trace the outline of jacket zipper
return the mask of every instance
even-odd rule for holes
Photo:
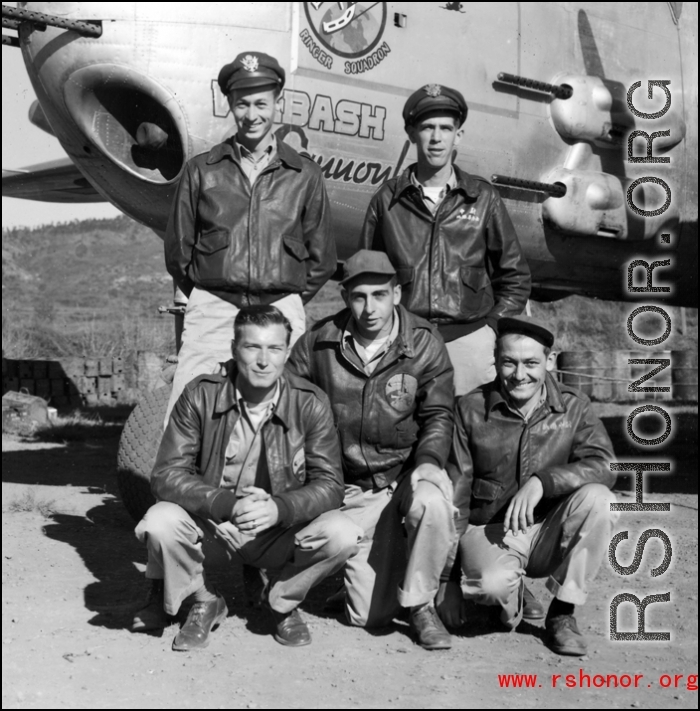
[[[250,194],[248,220],[248,286],[246,298],[250,301],[252,265],[253,263],[251,231],[252,220],[255,188],[262,176],[271,171],[276,165],[279,160],[278,156],[272,163],[268,164],[264,170],[257,176],[256,180],[252,183],[241,167],[239,167],[244,177],[248,182],[250,189]]]

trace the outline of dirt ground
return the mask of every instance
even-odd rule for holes
[[[120,425],[116,422],[61,441],[26,442],[3,435],[2,474],[3,708],[629,708],[697,708],[697,691],[688,688],[687,675],[697,673],[697,411],[676,414],[675,468],[671,476],[655,477],[647,500],[671,502],[671,513],[622,513],[616,531],[630,530],[629,542],[621,544],[619,558],[630,562],[634,543],[646,528],[662,528],[674,544],[671,567],[662,577],[652,578],[649,572],[662,560],[660,541],[650,542],[638,573],[621,578],[605,560],[587,604],[576,612],[579,625],[589,641],[589,656],[565,659],[550,652],[542,643],[543,625],[524,624],[513,634],[491,631],[483,608],[471,606],[469,623],[455,633],[451,652],[428,652],[414,644],[405,621],[373,633],[348,627],[337,616],[323,612],[323,601],[336,584],[332,580],[319,587],[303,607],[313,635],[313,645],[299,649],[284,648],[272,640],[265,615],[246,606],[238,569],[214,568],[211,575],[226,597],[231,614],[203,651],[183,654],[170,651],[175,625],[159,636],[133,635],[125,627],[146,591],[143,576],[145,553],[133,536],[133,525],[116,495],[115,464]],[[609,637],[609,600],[624,591],[641,597],[671,591],[671,603],[651,605],[647,611],[648,631],[671,631],[671,642],[610,642]],[[638,688],[566,688],[567,673],[579,682],[580,670],[589,675],[638,675]],[[641,457],[622,442],[622,429],[629,407],[609,406],[601,414],[625,457]],[[500,688],[498,674],[538,674],[533,688]],[[635,631],[637,621],[631,604],[620,608],[620,631]],[[541,579],[530,584],[542,601],[550,601]],[[633,500],[630,491],[619,491],[621,501]],[[552,689],[552,675],[562,676]]]

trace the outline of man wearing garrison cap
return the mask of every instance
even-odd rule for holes
[[[406,607],[410,625],[420,645],[431,650],[451,648],[451,637],[438,618],[433,602],[443,573],[453,568],[456,543],[451,483],[444,469],[450,449],[453,421],[453,372],[444,344],[431,324],[400,306],[401,287],[396,282],[396,271],[383,252],[361,250],[345,262],[341,293],[348,308],[317,323],[296,342],[288,368],[323,390],[329,397],[340,439],[345,491],[342,512],[363,530],[358,553],[345,565],[344,588],[331,599],[343,603],[348,622],[361,627],[385,626]]]
[[[496,623],[511,631],[524,619],[531,621],[545,617],[542,606],[526,592],[524,576],[547,577],[547,587],[554,597],[545,618],[545,642],[556,654],[585,656],[587,643],[577,627],[573,607],[584,604],[591,584],[607,552],[617,514],[609,509],[615,498],[610,489],[616,479],[609,469],[614,456],[610,439],[585,394],[559,383],[550,375],[555,363],[554,335],[542,324],[525,316],[499,319],[496,357],[498,378],[458,399],[452,448],[447,467],[455,488],[455,504],[459,509],[457,532],[461,535],[457,560],[449,580],[443,581],[438,596],[438,610],[448,626],[457,626],[465,621],[460,575],[463,570],[465,578],[464,594],[482,604],[493,606],[499,618]]]
[[[415,91],[404,104],[403,117],[406,132],[417,151],[417,161],[398,176],[387,181],[372,198],[365,219],[362,243],[364,247],[386,252],[396,268],[403,291],[402,303],[410,310],[436,324],[445,341],[455,372],[455,388],[458,396],[496,377],[493,354],[497,319],[521,313],[530,294],[530,274],[513,226],[498,192],[483,178],[470,175],[453,163],[469,109],[460,91],[438,84],[428,84]]]
[[[234,136],[188,161],[173,204],[165,238],[165,263],[177,286],[189,297],[177,367],[165,422],[185,385],[197,375],[214,372],[220,362],[228,360],[232,323],[240,308],[251,305],[275,303],[293,326],[292,341],[305,329],[304,307],[336,269],[336,250],[330,231],[329,204],[319,166],[276,138],[272,130],[286,74],[275,58],[257,51],[245,51],[223,67],[218,76],[218,85],[227,99],[237,126]]]

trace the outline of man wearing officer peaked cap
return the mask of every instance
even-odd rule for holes
[[[498,192],[483,178],[471,175],[453,163],[468,113],[467,102],[458,90],[436,83],[430,83],[418,89],[407,99],[403,111],[405,129],[417,152],[417,161],[398,176],[387,181],[372,198],[366,215],[361,243],[367,248],[386,252],[397,271],[402,290],[402,305],[436,325],[444,339],[454,368],[455,388],[458,396],[495,378],[494,349],[498,318],[520,314],[530,294],[530,274],[514,228]]]
[[[259,51],[243,51],[219,71],[218,84],[229,103],[236,125],[234,135],[187,162],[172,208],[165,238],[165,263],[176,284],[188,297],[182,341],[165,423],[185,385],[197,375],[215,372],[230,356],[230,338],[236,313],[245,306],[273,303],[291,321],[293,342],[305,329],[304,307],[336,269],[336,249],[330,233],[330,210],[320,167],[275,137],[273,129],[286,74],[276,58]]]

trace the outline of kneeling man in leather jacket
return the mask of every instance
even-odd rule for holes
[[[444,469],[449,451],[453,418],[453,371],[443,342],[431,324],[400,306],[401,291],[394,269],[385,253],[361,250],[344,264],[343,295],[349,308],[318,323],[296,342],[288,367],[320,387],[329,395],[341,443],[345,493],[342,511],[364,530],[359,553],[345,564],[345,591],[333,597],[344,599],[347,618],[352,625],[371,627],[388,624],[402,607],[410,609],[409,620],[420,644],[427,649],[447,649],[452,641],[432,606],[444,568],[452,569],[447,556],[456,545],[451,483]]]
[[[533,319],[517,316],[498,321],[497,379],[458,399],[453,444],[448,469],[455,487],[455,503],[460,511],[457,528],[460,533],[459,554],[466,579],[465,594],[500,612],[500,623],[511,631],[524,619],[545,618],[544,609],[525,589],[524,576],[547,577],[547,587],[554,596],[545,620],[545,644],[561,655],[586,655],[586,642],[576,626],[573,606],[585,604],[590,586],[607,551],[617,514],[609,509],[615,498],[610,489],[616,479],[609,466],[614,459],[611,442],[588,398],[578,390],[556,382],[549,372],[554,368],[553,333]],[[459,565],[454,568],[451,581],[442,583],[437,608],[448,625],[457,626],[464,621]]]
[[[297,609],[312,586],[340,569],[357,550],[361,529],[337,510],[343,502],[343,484],[337,435],[327,397],[315,385],[283,371],[290,352],[291,324],[272,304],[241,308],[234,325],[233,360],[227,363],[228,374],[201,375],[188,384],[176,404],[161,443],[150,482],[158,503],[151,507],[136,528],[136,535],[149,548],[146,577],[154,581],[150,603],[134,617],[133,631],[163,628],[185,601],[194,603],[173,644],[173,649],[186,651],[208,645],[209,632],[226,618],[228,610],[224,598],[207,583],[204,571],[203,539],[213,539],[233,557],[248,565],[265,569],[270,582],[266,603],[273,619],[275,639],[284,645],[299,646],[311,643],[309,632]]]

